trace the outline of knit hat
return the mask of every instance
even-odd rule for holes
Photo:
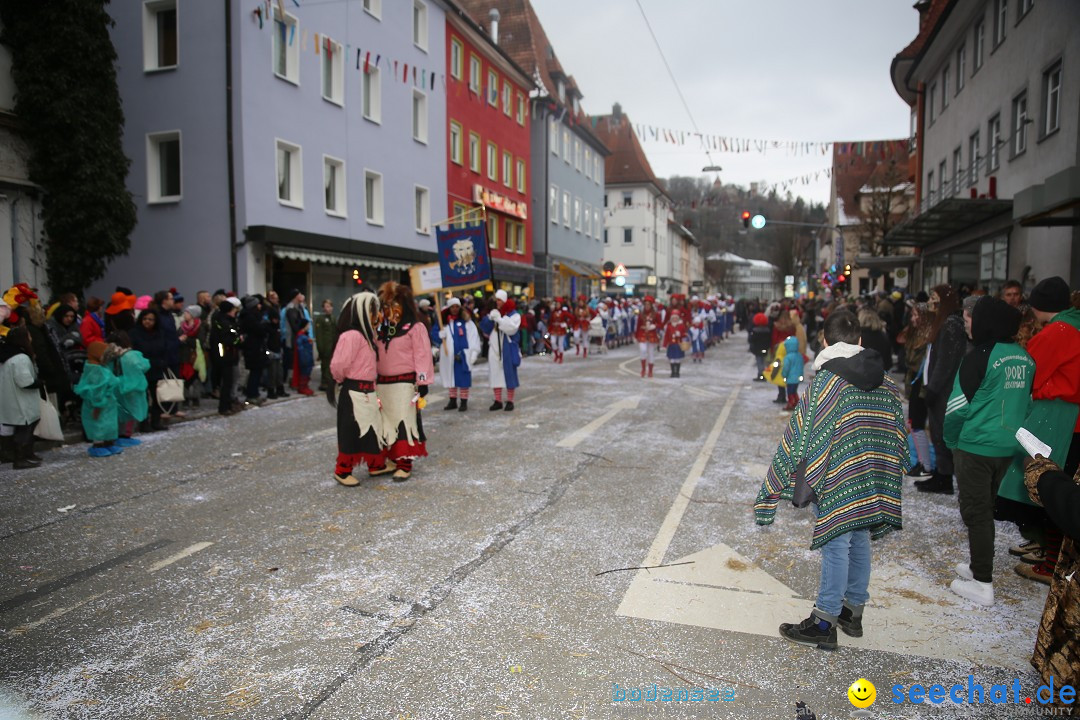
[[[504,290],[500,289],[495,292],[494,296],[496,300],[504,301],[505,302],[508,298],[508,293]]]
[[[446,304],[448,308],[454,306],[460,306],[461,302],[459,298],[453,297],[448,300]]]
[[[418,301],[418,307],[423,309],[430,307],[431,303],[427,298]]]
[[[241,308],[241,302],[239,298],[233,296],[231,297],[227,297],[224,302],[227,302],[236,308]]]
[[[202,310],[201,306],[195,305],[191,305],[187,307],[186,306],[185,311],[189,313],[191,317],[197,319],[201,318]]]
[[[1044,312],[1055,313],[1063,311],[1070,307],[1070,292],[1068,284],[1059,275],[1040,281],[1031,292],[1028,299],[1028,303],[1033,309]]]
[[[95,341],[89,344],[87,348],[87,361],[93,364],[100,365],[108,346],[105,342]]]
[[[753,324],[756,326],[764,326],[768,325],[768,317],[764,313],[760,313],[755,314],[753,318]]]
[[[152,297],[148,295],[144,295],[137,298],[134,304],[134,309],[141,311],[146,310],[150,305],[152,301]]]

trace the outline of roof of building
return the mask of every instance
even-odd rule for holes
[[[913,41],[896,55],[891,65],[891,74],[894,87],[900,96],[910,104],[914,104],[917,89],[910,87],[909,80],[912,71],[958,0],[920,0],[913,7],[919,11],[919,32]]]
[[[655,175],[627,116],[617,105],[615,109],[616,114],[593,117],[595,131],[612,153],[605,159],[605,182],[609,185],[618,185],[651,184],[663,195],[671,199],[664,186]]]

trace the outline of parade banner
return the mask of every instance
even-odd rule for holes
[[[415,295],[425,295],[438,293],[443,287],[441,267],[439,263],[422,264],[409,267],[410,277],[410,284]]]
[[[491,279],[491,266],[485,234],[486,223],[478,223],[464,228],[451,227],[448,229],[436,228],[438,253],[443,285],[444,289],[464,289],[487,284]]]

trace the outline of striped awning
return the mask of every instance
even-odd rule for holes
[[[275,245],[272,251],[275,257],[293,260],[334,265],[359,266],[390,270],[407,271],[412,265],[403,262],[366,256],[280,246]]]

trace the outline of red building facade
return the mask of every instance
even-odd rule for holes
[[[534,276],[528,183],[530,157],[529,92],[532,85],[529,77],[498,48],[486,32],[463,16],[447,13],[446,38],[448,214],[453,217],[482,204],[486,209],[488,242],[497,286],[512,292],[531,292]]]

